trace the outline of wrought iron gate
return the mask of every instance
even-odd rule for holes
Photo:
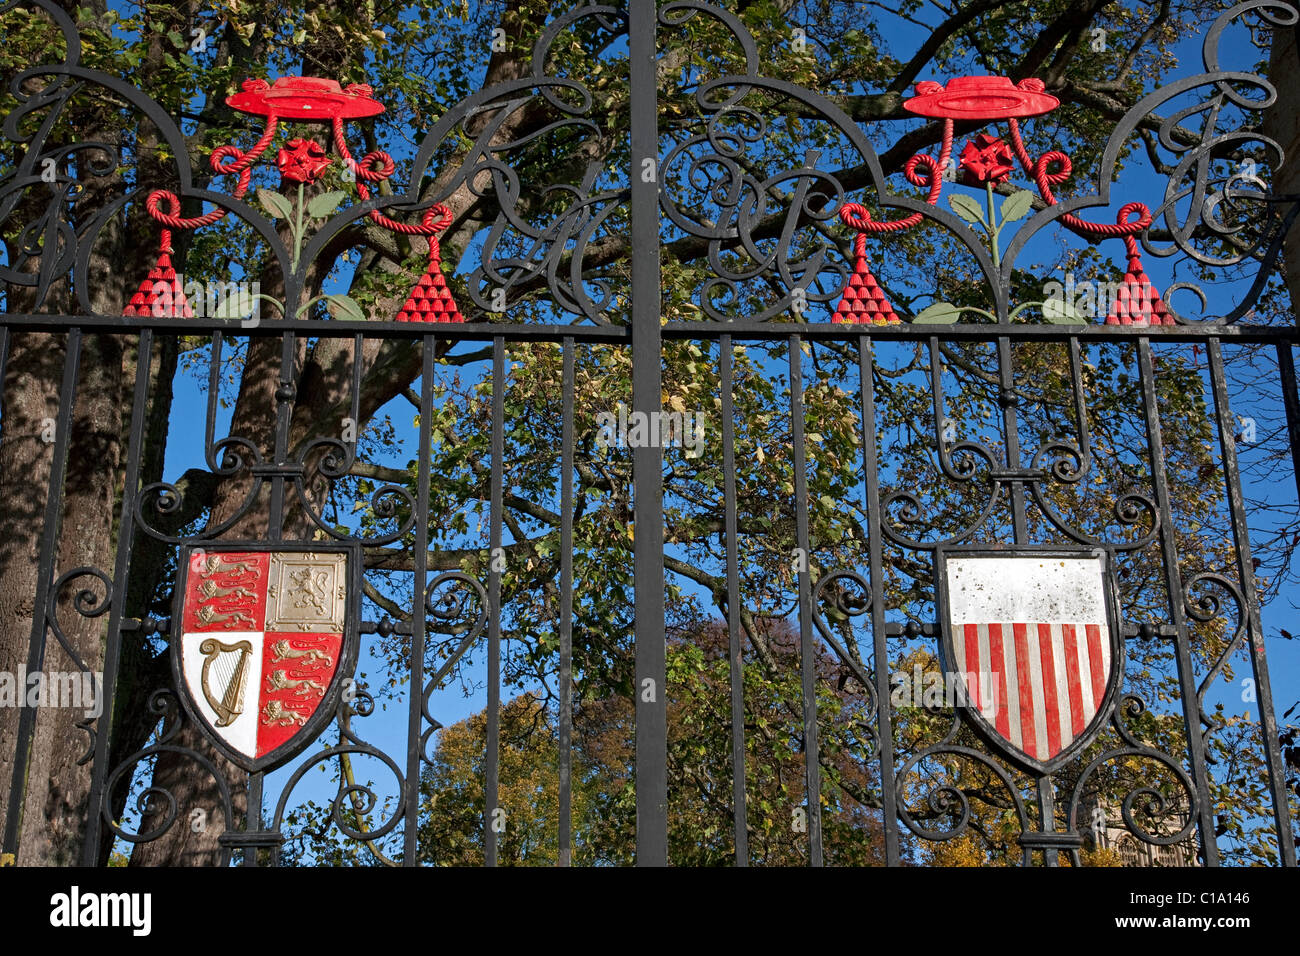
[[[1224,158],[1245,137],[1281,152],[1244,122],[1274,102],[1267,79],[1218,68],[1219,34],[1242,23],[1285,29],[1297,16],[1282,3],[1248,2],[1224,14],[1205,38],[1205,71],[1148,95],[1119,122],[1090,185],[1059,201],[1071,160],[1021,134],[1057,102],[1035,80],[921,83],[909,104],[943,145],[908,161],[904,178],[924,196],[895,192],[869,133],[823,95],[759,74],[760,51],[738,16],[697,0],[583,6],[557,16],[536,41],[530,74],[480,91],[443,115],[413,150],[406,194],[371,195],[396,167],[379,149],[353,159],[354,124],[383,108],[368,86],[248,81],[229,105],[263,125],[255,145],[212,151],[211,178],[234,177],[224,192],[196,176],[177,120],[127,81],[82,66],[77,28],[58,5],[40,0],[1,8],[48,21],[66,56],[10,78],[0,217],[11,231],[0,332],[0,378],[13,390],[44,368],[58,408],[47,424],[19,418],[6,391],[4,445],[45,438],[30,633],[22,643],[24,675],[64,666],[101,675],[107,715],[76,722],[88,736],[84,864],[98,863],[114,840],[144,845],[188,827],[198,786],[203,824],[220,831],[211,861],[279,861],[295,787],[319,764],[340,768],[330,820],[382,863],[420,862],[422,782],[439,729],[432,698],[463,654],[485,652],[486,714],[480,833],[488,865],[499,851],[503,632],[533,613],[555,619],[555,685],[557,862],[573,859],[575,653],[602,636],[573,626],[583,570],[602,557],[574,546],[594,490],[633,509],[609,526],[633,557],[623,609],[631,618],[636,862],[667,864],[671,838],[670,711],[694,685],[670,674],[666,624],[696,596],[716,603],[725,633],[698,673],[725,663],[721,722],[731,777],[697,791],[727,805],[721,843],[739,866],[764,858],[775,826],[820,865],[842,826],[877,827],[878,863],[926,860],[927,846],[977,838],[1024,864],[1070,862],[1119,831],[1217,866],[1228,782],[1215,776],[1216,683],[1234,663],[1248,667],[1258,714],[1240,771],[1260,784],[1244,829],[1267,832],[1276,863],[1295,865],[1291,802],[1268,674],[1229,376],[1239,353],[1277,359],[1275,394],[1293,456],[1300,450],[1293,321],[1260,321],[1256,312],[1298,205]],[[110,552],[93,564],[72,563],[70,504],[92,453],[78,396],[112,362],[131,373]],[[165,482],[151,429],[170,402],[179,343],[200,338],[208,351],[201,480]],[[480,474],[433,471],[443,361],[471,342],[486,342],[483,415],[460,423],[483,431]],[[1073,278],[1037,292],[1018,264],[1045,236],[1070,234],[1109,254],[1124,242],[1126,271],[1094,315],[1084,314]],[[175,269],[216,226],[263,256],[230,284],[282,276],[223,312],[206,313]],[[389,754],[362,730],[375,699],[352,678],[361,641],[396,641],[407,660],[405,749]],[[356,429],[406,386],[374,394],[379,367],[402,367],[419,424],[409,480],[362,460]],[[894,242],[910,236],[960,258],[962,274],[932,276],[929,307],[907,310],[877,278]],[[597,89],[551,69],[558,39],[627,49],[626,112],[606,118]],[[325,292],[337,256],[368,243],[417,262],[386,321],[385,293]],[[21,858],[24,820],[41,811],[30,770],[47,712],[18,707],[2,849]],[[1112,178],[1126,143],[1146,132],[1148,148],[1171,155],[1157,203],[1127,202],[1112,225],[1088,214],[1128,195]],[[620,182],[601,161],[575,162],[569,182],[529,182],[536,151],[617,133]],[[785,721],[765,746],[802,762],[802,792],[773,807],[747,748],[772,714]],[[126,223],[159,244],[149,276],[96,273],[95,244]],[[299,197],[246,193],[281,123],[320,123],[330,137],[289,142],[275,163]],[[482,545],[453,548],[441,531],[443,495],[486,488]],[[1237,292],[1152,282],[1144,268],[1164,259],[1246,274]],[[551,505],[517,496],[529,429],[557,459]],[[1081,568],[1093,609],[1064,617],[1026,592],[1052,590],[1050,566]],[[508,408],[516,356],[538,363],[558,389],[551,406]],[[724,70],[656,60],[664,30],[707,38]],[[504,612],[503,582],[524,563],[553,575],[538,606]],[[1010,573],[1023,603],[959,608],[963,580],[994,592]],[[98,142],[90,102],[136,118],[138,137]],[[382,811],[373,788],[352,778],[352,756],[386,766],[397,799]],[[717,427],[691,456],[692,410],[664,402],[700,381],[695,394]],[[95,183],[144,150],[145,129],[173,168],[138,167],[101,193]],[[224,438],[223,380],[233,351],[255,385],[239,394]],[[464,226],[469,196],[479,208],[462,263],[442,262],[439,241]],[[706,265],[694,279],[663,275],[664,251],[695,250]],[[772,682],[797,675],[791,698],[773,703],[745,683],[756,667]],[[325,513],[335,488],[365,477],[352,520]],[[134,686],[143,647],[171,663],[159,686]],[[317,610],[286,616],[283,603],[324,574]],[[365,570],[405,574],[399,603],[362,580]],[[245,686],[254,686],[251,744],[232,737]],[[555,547],[540,552],[510,511],[548,525]],[[788,423],[788,455],[763,448],[772,415]],[[594,423],[576,407],[608,387],[611,416]],[[302,667],[260,671],[249,654],[277,655]],[[919,699],[932,674],[956,700]],[[959,182],[984,189],[988,204],[965,194],[944,209]],[[277,794],[263,785],[280,766],[293,768]],[[1144,131],[1146,116],[1169,105],[1166,125]],[[477,440],[448,424],[438,442]],[[322,193],[331,162],[346,184]],[[1219,541],[1195,538],[1219,519]]]

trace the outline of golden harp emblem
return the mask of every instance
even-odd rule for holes
[[[201,675],[201,687],[207,701],[217,715],[216,727],[229,726],[243,711],[244,690],[247,684],[249,658],[253,650],[252,642],[245,640],[230,645],[210,637],[200,644],[198,650],[204,658]]]

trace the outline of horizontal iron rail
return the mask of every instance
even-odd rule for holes
[[[937,335],[944,339],[993,340],[1000,336],[1026,341],[1054,341],[1075,337],[1090,341],[1122,341],[1145,336],[1155,342],[1196,342],[1217,338],[1245,342],[1262,342],[1300,346],[1300,326],[1226,325],[1201,324],[1170,326],[1063,325],[967,323],[949,325],[905,324],[883,326],[816,323],[735,321],[730,323],[673,321],[661,327],[664,339],[711,339],[729,335],[741,340],[784,340],[794,333],[812,339],[849,341],[863,334],[885,341],[926,340]],[[0,313],[0,329],[59,332],[75,327],[88,331],[133,333],[143,329],[196,335],[219,331],[232,335],[260,337],[291,332],[304,336],[332,338],[358,335],[417,340],[431,333],[441,338],[488,342],[500,335],[508,341],[560,341],[566,337],[588,342],[631,343],[631,333],[625,326],[565,325],[546,323],[423,323],[321,320],[263,321],[249,328],[228,320],[185,318]]]
[[[863,334],[879,340],[927,340],[931,338],[996,341],[1000,336],[1025,341],[1058,341],[1073,337],[1093,341],[1121,341],[1143,337],[1156,341],[1187,342],[1218,338],[1249,342],[1300,342],[1300,326],[1228,325],[1141,326],[1081,325],[1077,326],[1025,324],[1004,325],[967,323],[950,325],[906,324],[876,326],[822,323],[756,322],[737,321],[732,323],[688,322],[669,322],[662,329],[663,338],[707,339],[729,334],[739,340],[783,340],[794,334],[813,339],[850,341]]]
[[[236,336],[268,336],[291,332],[308,337],[342,338],[362,333],[368,337],[419,340],[432,333],[447,338],[490,341],[499,335],[509,340],[556,340],[571,337],[587,341],[612,342],[630,341],[630,332],[622,326],[566,325],[539,323],[438,323],[379,321],[283,320],[263,320],[256,325],[244,326],[238,320],[172,317],[85,316],[0,313],[0,327],[21,331],[42,331],[59,332],[71,326],[99,332],[135,332],[141,329],[196,335],[218,332]]]

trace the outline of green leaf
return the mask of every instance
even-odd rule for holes
[[[950,302],[937,302],[926,308],[912,319],[912,324],[954,324],[958,319],[961,312],[960,308]]]
[[[326,218],[339,206],[346,194],[341,191],[329,191],[314,197],[307,204],[307,213],[310,217],[320,219]]]
[[[1042,315],[1050,322],[1057,324],[1084,324],[1088,321],[1069,303],[1063,299],[1057,298],[1049,298],[1042,304]]]
[[[360,321],[365,320],[365,315],[360,306],[352,299],[344,295],[328,295],[325,300],[333,307],[332,314],[334,318],[343,320]]]
[[[1001,206],[1000,213],[1003,222],[1013,222],[1024,218],[1032,208],[1032,194],[1026,190],[1019,190],[1006,198]]]
[[[987,224],[980,203],[968,196],[961,194],[953,194],[948,200],[956,214],[968,222]]]
[[[275,191],[260,187],[257,191],[258,201],[271,217],[289,219],[292,215],[292,205],[286,197]]]

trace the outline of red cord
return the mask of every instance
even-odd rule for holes
[[[946,167],[951,155],[953,139],[953,120],[945,119],[940,157],[936,160],[928,154],[918,154],[911,157],[904,166],[904,177],[915,186],[928,189],[926,203],[936,205],[942,189],[942,172]],[[846,203],[840,210],[839,215],[844,223],[858,232],[855,242],[855,254],[865,255],[865,233],[879,234],[903,230],[914,227],[922,221],[924,215],[918,211],[901,219],[882,222],[873,220],[869,211],[862,204]],[[925,173],[918,172],[918,167],[925,167]]]
[[[352,170],[357,178],[358,192],[362,200],[370,199],[370,192],[364,181],[377,181],[385,179],[395,171],[395,165],[390,155],[379,150],[366,154],[360,162],[354,160],[347,147],[341,118],[335,117],[334,122],[334,142],[348,169]],[[421,235],[430,237],[431,255],[437,257],[438,243],[435,236],[449,226],[453,218],[448,206],[437,204],[425,212],[420,225],[402,223],[385,216],[377,210],[370,210],[369,218],[377,224],[392,231],[408,235]],[[432,222],[435,215],[440,217],[437,222]]]
[[[1142,202],[1131,202],[1120,208],[1115,225],[1089,222],[1067,213],[1061,216],[1060,221],[1075,232],[1093,238],[1125,237],[1129,256],[1136,255],[1136,244],[1131,238],[1147,228],[1153,220],[1150,208]],[[1035,181],[1042,197],[1050,205],[1059,204],[1050,187],[1065,181],[1071,175],[1072,165],[1068,155],[1059,151],[1049,151],[1035,162],[1030,158],[1022,140],[1017,119],[1009,119],[1013,147],[1023,167]],[[1129,217],[1136,212],[1140,218],[1130,222]],[[1055,172],[1047,171],[1053,163],[1058,164]]]
[[[244,197],[251,179],[252,166],[268,147],[274,138],[277,128],[277,119],[273,114],[268,117],[266,132],[246,154],[233,145],[223,145],[214,150],[210,158],[210,166],[219,175],[239,174],[239,180],[233,194],[236,199]],[[219,209],[202,216],[188,219],[179,217],[181,206],[180,198],[168,190],[155,190],[146,198],[146,209],[153,218],[171,229],[194,229],[214,224],[225,216],[229,210]],[[163,199],[167,200],[170,213],[159,212],[158,205]],[[228,163],[222,163],[229,156],[239,157]],[[165,241],[163,246],[170,246],[169,241]]]

